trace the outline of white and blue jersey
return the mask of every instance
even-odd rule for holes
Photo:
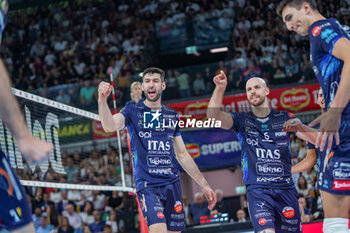
[[[144,104],[144,100],[142,100],[137,104],[130,102],[121,111],[125,118],[125,124],[129,131],[131,144],[131,154],[133,165],[133,173],[137,191],[141,190],[147,187],[158,187],[173,183],[179,180],[179,165],[175,155],[172,138],[181,135],[177,124],[178,120],[176,111],[163,105],[161,110],[157,111],[153,111]]]
[[[294,186],[293,181],[291,178],[291,157],[289,145],[290,141],[290,132],[282,132],[283,124],[290,119],[295,118],[294,114],[286,112],[271,110],[270,114],[264,118],[257,118],[252,112],[244,113],[240,112],[232,113],[233,123],[232,129],[237,133],[242,150],[241,158],[244,180],[248,190],[255,188],[269,188],[288,189]]]
[[[343,61],[332,55],[332,53],[334,46],[339,39],[344,38],[350,40],[350,27],[340,24],[336,19],[332,18],[330,19],[321,20],[312,24],[308,30],[309,34],[311,52],[310,56],[313,69],[322,89],[327,111],[330,107],[335,96],[341,79],[341,75],[344,63]],[[333,144],[332,150],[327,153],[321,153],[320,164],[320,171],[317,184],[320,189],[331,193],[338,194],[350,195],[350,160],[349,156],[350,150],[350,107],[348,103],[342,113],[339,131],[340,140],[340,144],[338,145]]]

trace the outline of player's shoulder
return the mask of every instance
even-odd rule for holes
[[[309,29],[309,37],[311,40],[326,39],[327,39],[334,34],[335,37],[334,33],[346,30],[350,27],[343,25],[341,25],[337,19],[333,18],[328,18],[330,19],[326,19],[318,21],[312,24]]]

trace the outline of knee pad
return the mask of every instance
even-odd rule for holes
[[[348,229],[349,219],[343,218],[325,218],[323,224],[323,232],[326,233],[349,233],[349,227]]]

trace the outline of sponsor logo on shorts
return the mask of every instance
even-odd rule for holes
[[[336,169],[334,170],[333,171],[333,175],[335,179],[341,179],[339,180],[345,179],[349,179],[350,177],[350,170],[348,169]]]
[[[175,206],[174,204],[174,209],[176,213],[180,213],[181,212],[183,208],[181,202],[180,201],[176,201]]]
[[[271,213],[269,212],[263,212],[255,214],[255,218],[260,218],[267,217],[271,216]]]
[[[283,216],[287,218],[291,218],[294,217],[295,213],[295,211],[292,207],[288,206],[286,207],[284,207],[284,209],[282,211]]]
[[[334,180],[333,185],[333,190],[350,190],[350,181],[340,180]]]
[[[297,224],[298,224],[299,220],[298,222],[298,219],[282,219],[283,222],[294,225]]]
[[[181,227],[185,226],[185,223],[183,222],[177,222],[171,221],[170,226],[177,227]]]
[[[171,214],[171,218],[174,219],[180,220],[185,218],[184,215],[185,214]]]
[[[258,221],[261,226],[262,224],[262,226],[266,224],[267,222],[268,221],[264,218],[260,218]]]
[[[284,225],[281,225],[281,229],[286,231],[295,232],[298,230],[298,227],[292,227]]]
[[[154,210],[157,211],[162,211],[163,212],[164,211],[164,207],[156,206],[154,206]]]
[[[320,34],[322,30],[321,27],[317,26],[315,26],[312,30],[312,34],[315,38],[316,37]]]
[[[157,214],[157,216],[159,219],[163,219],[164,217],[163,212],[159,211]]]

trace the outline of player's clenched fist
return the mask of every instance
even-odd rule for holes
[[[227,78],[224,72],[221,71],[221,73],[217,75],[213,78],[213,82],[214,82],[216,86],[226,88],[227,84]]]
[[[110,94],[112,90],[112,85],[106,82],[101,82],[99,85],[98,92],[99,96],[99,100],[106,100]]]

